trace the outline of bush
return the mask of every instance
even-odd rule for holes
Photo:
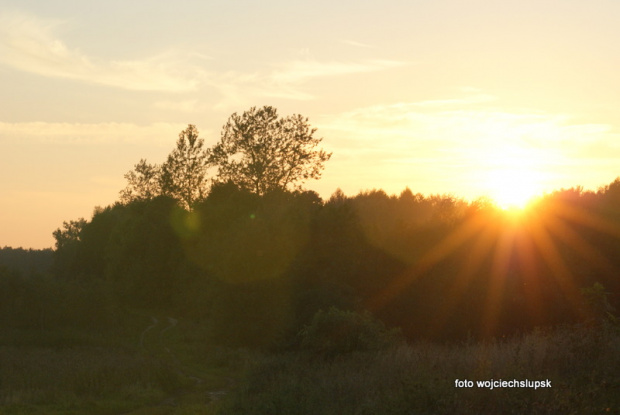
[[[327,311],[321,310],[315,314],[310,324],[300,332],[301,342],[301,348],[325,357],[332,357],[356,351],[375,351],[392,347],[401,341],[400,331],[396,329],[387,329],[383,323],[368,312],[360,313],[340,310],[332,307]]]

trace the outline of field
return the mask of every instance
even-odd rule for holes
[[[213,413],[209,406],[228,391],[250,360],[249,354],[239,351],[210,348],[205,344],[200,328],[182,323],[170,328],[165,318],[157,318],[159,324],[153,325],[153,317],[131,315],[125,325],[114,330],[96,333],[86,331],[64,330],[47,331],[19,330],[5,331],[0,339],[0,414],[157,414],[180,413],[194,414]]]
[[[620,337],[617,332],[597,332],[576,328],[565,328],[547,332],[542,331],[502,341],[448,345],[424,344],[404,345],[377,353],[358,353],[327,360],[307,355],[269,356],[237,391],[221,413],[228,414],[479,414],[577,414],[620,413],[620,380],[616,374],[620,364]],[[492,380],[550,380],[551,388],[486,388],[477,386],[477,381]],[[472,380],[474,386],[467,388],[454,386],[457,380]]]
[[[79,333],[13,333],[3,336],[0,348],[0,406],[2,414],[379,414],[474,414],[483,413],[516,414],[575,414],[620,413],[620,380],[616,374],[620,364],[620,335],[616,329],[567,327],[487,342],[467,342],[455,344],[405,343],[380,351],[344,353],[328,357],[307,351],[265,353],[210,347],[204,343],[200,328],[182,323],[170,328],[162,317],[159,324],[144,332],[154,322],[145,317],[134,317],[134,337],[129,326],[124,332],[95,334]],[[479,387],[476,381],[499,380],[550,380],[551,388],[497,388]],[[456,380],[473,382],[473,387],[456,387]]]

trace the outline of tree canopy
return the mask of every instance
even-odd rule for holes
[[[307,118],[297,115],[279,118],[275,107],[265,106],[261,108],[254,107],[240,115],[234,112],[223,127],[220,140],[210,151],[210,161],[218,167],[217,180],[221,182],[232,182],[242,188],[261,194],[277,189],[300,189],[303,182],[309,179],[319,179],[325,163],[332,155],[316,148],[323,139],[314,137],[316,130],[310,127]]]
[[[166,161],[161,167],[160,180],[163,194],[178,200],[187,208],[191,208],[195,202],[202,199],[206,196],[208,189],[207,185],[208,181],[206,174],[209,166],[207,155],[207,151],[204,147],[204,140],[198,137],[198,131],[195,126],[190,124],[187,129],[181,132],[175,148],[169,155]]]
[[[320,178],[325,163],[332,155],[317,147],[323,139],[314,136],[316,129],[309,126],[308,119],[298,114],[280,118],[275,107],[265,106],[261,108],[254,107],[240,115],[234,112],[223,127],[220,141],[211,148],[206,149],[196,127],[191,124],[179,134],[176,147],[162,164],[150,164],[143,158],[125,176],[128,185],[120,192],[120,201],[125,204],[135,201],[151,199],[163,195],[175,198],[183,208],[189,209],[208,195],[210,180],[207,175],[209,167],[217,167],[217,175],[213,181],[220,183],[228,183],[260,195],[276,190],[300,190],[306,180]]]
[[[120,192],[120,201],[123,203],[128,203],[135,200],[149,200],[161,194],[161,189],[160,174],[161,166],[147,163],[146,159],[141,159],[139,163],[134,166],[134,170],[129,171],[124,176],[128,183],[125,189]]]
[[[144,159],[134,166],[134,170],[130,171],[124,176],[129,184],[120,193],[120,199],[123,204],[139,200],[149,200],[161,195],[165,195],[175,199],[186,208],[191,208],[195,202],[206,197],[208,187],[207,170],[209,166],[207,151],[204,147],[204,140],[199,138],[199,133],[196,127],[191,124],[180,133],[174,150],[168,155],[167,159],[162,165],[150,164]]]

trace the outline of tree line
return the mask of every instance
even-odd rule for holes
[[[115,204],[95,210],[91,218],[66,221],[55,233],[51,283],[81,293],[87,304],[70,295],[66,312],[74,311],[93,325],[113,324],[116,313],[125,308],[156,310],[199,322],[209,329],[211,341],[227,345],[268,348],[301,346],[299,334],[321,310],[335,309],[377,316],[389,327],[399,327],[406,339],[458,340],[502,336],[546,326],[571,323],[598,324],[611,319],[620,302],[620,278],[620,178],[595,192],[576,188],[558,191],[540,198],[520,216],[511,215],[485,201],[468,202],[446,195],[423,196],[406,189],[398,196],[376,189],[348,197],[339,189],[327,200],[301,187],[305,180],[318,178],[330,154],[316,148],[320,142],[301,116],[279,119],[271,106],[232,116],[223,129],[221,142],[207,150],[193,125],[181,133],[175,148],[163,164],[152,165],[143,160],[126,176],[128,184]],[[23,324],[52,324],[42,311]],[[1,280],[17,286],[20,279],[13,275]],[[218,168],[212,179],[206,175],[210,167]],[[16,310],[4,305],[4,316]]]

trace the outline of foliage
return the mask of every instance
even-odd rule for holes
[[[294,317],[290,285],[286,280],[280,279],[241,282],[220,284],[212,304],[210,317],[207,321],[210,331],[210,341],[215,344],[231,347],[240,347],[258,350],[267,350],[276,348],[283,343],[290,328]]]
[[[358,351],[372,351],[381,350],[397,345],[399,338],[399,331],[394,329],[388,330],[382,322],[374,317],[368,312],[359,313],[331,308],[327,311],[320,310],[314,317],[310,324],[303,329],[300,333],[302,348],[320,356],[331,357]]]
[[[68,246],[79,242],[80,237],[80,233],[83,228],[87,222],[84,218],[81,218],[77,220],[72,220],[68,222],[64,221],[63,224],[63,229],[58,229],[53,232],[53,235],[56,240],[55,245],[56,250],[60,250],[64,249]]]
[[[262,197],[229,184],[215,186],[206,201],[198,205],[195,210],[201,231],[184,242],[190,260],[205,271],[202,275],[197,274],[194,284],[209,285],[210,292],[194,293],[193,297],[203,299],[203,308],[210,310],[209,321],[215,342],[231,345],[250,347],[269,347],[281,340],[295,319],[294,308],[294,287],[292,269],[297,257],[305,250],[309,240],[310,222],[313,210],[319,207],[315,194],[274,192]]]
[[[246,190],[234,188],[217,192],[196,208],[203,231],[195,240],[192,247],[193,257],[219,279],[228,282],[240,282],[256,280],[276,279],[284,276],[290,265],[305,247],[309,239],[310,223],[312,212],[312,201],[308,201],[303,193],[272,192],[260,198]]]
[[[190,124],[186,129],[179,134],[179,138],[176,143],[176,147],[168,156],[164,163],[160,165],[147,163],[146,159],[141,159],[139,163],[134,166],[134,170],[127,173],[125,177],[128,183],[125,189],[120,192],[120,201],[125,204],[135,201],[150,200],[158,196],[164,195],[176,199],[184,208],[190,208],[199,200],[205,197],[208,189],[207,170],[209,166],[206,149],[204,149],[204,140],[198,137],[199,133],[195,126]]]
[[[175,149],[171,152],[166,161],[161,167],[161,179],[162,194],[180,200],[183,206],[187,209],[191,209],[197,201],[202,199],[206,196],[208,188],[206,175],[209,164],[207,158],[207,152],[204,148],[204,140],[198,138],[198,131],[195,126],[190,124],[187,129],[180,133]]]
[[[146,159],[142,159],[134,166],[134,170],[128,172],[124,176],[127,181],[127,187],[120,192],[120,199],[121,203],[128,203],[139,200],[148,200],[154,198],[162,193],[161,186],[161,166],[147,163]]]
[[[80,236],[82,229],[86,226],[87,222],[84,218],[67,222],[63,222],[63,228],[58,228],[52,233],[56,241],[53,262],[53,270],[57,275],[68,276],[74,276],[80,273],[80,269],[77,265],[77,261],[78,251],[80,247]]]
[[[261,108],[254,107],[240,115],[234,113],[223,127],[220,141],[210,151],[210,161],[218,167],[217,179],[221,182],[231,181],[240,187],[261,195],[277,189],[282,190],[290,188],[300,189],[303,181],[320,178],[325,163],[331,157],[331,153],[315,149],[323,139],[314,137],[315,129],[310,128],[307,119],[298,114],[283,118],[278,117],[275,107],[265,106]]]
[[[326,202],[312,192],[274,190],[261,195],[230,182],[216,184],[205,199],[194,204],[192,211],[182,209],[174,199],[165,196],[97,209],[90,220],[73,221],[56,231],[55,275],[84,284],[103,282],[112,286],[116,300],[128,306],[155,309],[204,322],[209,328],[213,342],[246,347],[287,348],[299,341],[295,334],[310,324],[318,311],[335,307],[346,310],[370,311],[389,327],[399,327],[407,340],[426,339],[457,341],[469,337],[489,339],[528,331],[536,327],[581,322],[587,323],[596,307],[579,290],[599,282],[605,289],[597,304],[618,308],[620,284],[616,270],[620,267],[617,206],[612,203],[614,186],[596,193],[573,190],[559,192],[539,201],[533,210],[516,217],[481,202],[468,203],[449,196],[425,196],[406,190],[399,195],[389,195],[379,190],[364,192],[350,198],[339,190]]]
[[[182,266],[182,246],[170,220],[174,213],[182,210],[175,200],[164,196],[160,196],[151,200],[138,200],[125,205],[119,204],[95,211],[90,221],[81,220],[80,230],[73,235],[73,239],[64,238],[61,247],[54,250],[54,275],[66,281],[73,281],[85,284],[104,282],[112,285],[118,300],[128,305],[141,305],[156,304],[161,307],[169,306],[175,294],[173,287],[177,277],[177,268]]]
[[[288,352],[288,357],[278,356],[274,364],[260,369],[252,381],[224,408],[226,413],[502,413],[508,407],[523,413],[594,412],[619,405],[606,391],[617,389],[618,332],[612,311],[620,306],[620,255],[620,214],[617,181],[595,193],[573,188],[542,197],[532,209],[517,217],[481,201],[470,203],[447,196],[422,196],[407,189],[397,196],[376,189],[350,197],[339,190],[325,202],[316,193],[275,189],[262,194],[229,181],[216,183],[206,197],[185,210],[176,199],[162,195],[95,209],[91,220],[68,221],[55,231],[54,272],[49,276],[0,268],[0,329],[6,339],[15,330],[54,334],[53,342],[65,329],[78,332],[80,338],[91,338],[92,329],[105,333],[126,320],[121,307],[130,308],[146,316],[171,317],[195,326],[200,335],[192,362],[208,362],[197,357],[228,346]],[[535,376],[541,373],[558,382],[551,396],[522,390],[497,390],[490,401],[488,391],[455,390],[452,381],[468,377]],[[443,341],[443,345],[388,348],[398,337],[385,327],[398,327],[410,343],[422,340]],[[54,347],[76,346],[65,339],[58,339]],[[161,333],[152,330],[146,338],[161,339]],[[128,344],[136,344],[138,337],[133,329]],[[480,343],[459,344],[465,339],[483,339]],[[84,377],[99,392],[96,379]],[[568,329],[547,331],[569,323]],[[163,377],[179,372],[162,370]],[[166,382],[154,382],[158,391]],[[16,395],[29,393],[14,387]],[[308,378],[298,376],[301,367]],[[297,366],[288,365],[289,356]],[[581,404],[591,398],[593,405]]]
[[[103,283],[85,285],[74,282],[61,281],[43,276],[35,278],[26,278],[17,273],[0,267],[0,328],[5,329],[10,328],[33,329],[43,330],[70,327],[79,329],[96,328],[108,328],[116,322],[118,308],[114,300],[111,296],[110,287]]]
[[[181,209],[174,199],[161,196],[150,201],[139,201],[123,207],[121,218],[112,229],[106,244],[102,248],[106,255],[104,276],[107,280],[112,282],[116,292],[125,304],[164,308],[170,305],[173,297],[177,271],[182,262],[182,248],[170,219],[174,212]]]

